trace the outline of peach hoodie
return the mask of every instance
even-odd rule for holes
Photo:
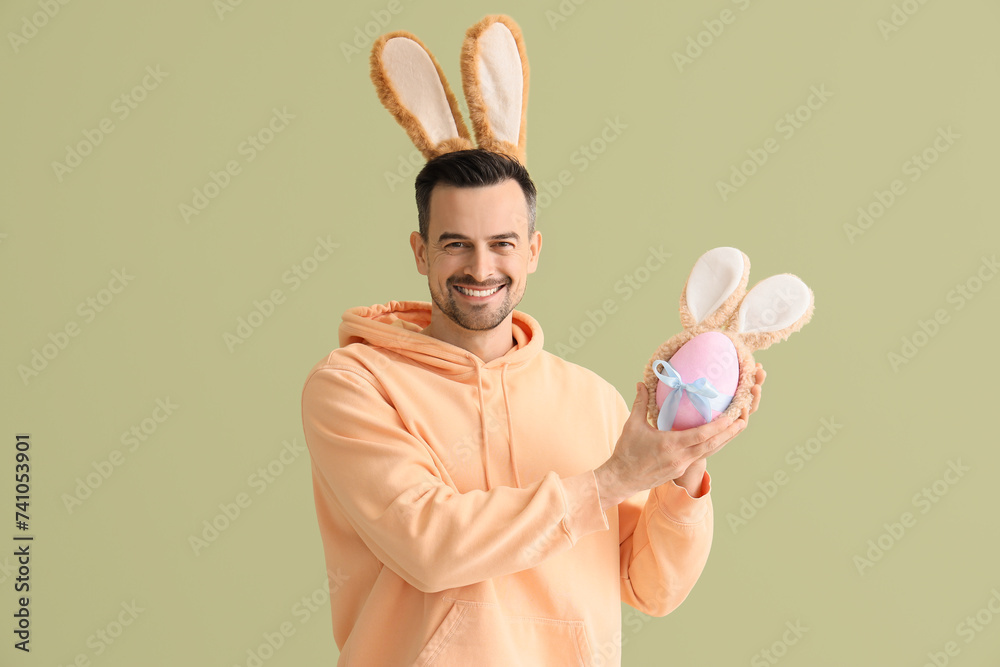
[[[395,302],[346,310],[339,331],[340,345],[310,370],[302,392],[302,423],[311,458],[316,509],[330,583],[333,631],[341,655],[337,664],[373,667],[404,665],[499,666],[621,665],[621,601],[653,617],[667,615],[685,599],[704,568],[712,544],[713,518],[709,475],[705,475],[698,499],[672,482],[638,494],[605,513],[600,504],[594,470],[610,457],[631,409],[614,387],[596,374],[545,351],[541,328],[532,317],[514,310],[512,334],[516,347],[487,364],[469,351],[419,333],[431,321],[429,302]]]

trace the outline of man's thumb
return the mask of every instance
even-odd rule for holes
[[[632,408],[631,413],[633,417],[638,414],[641,418],[645,419],[646,406],[647,402],[647,392],[645,384],[641,382],[637,382],[636,388],[637,392]]]

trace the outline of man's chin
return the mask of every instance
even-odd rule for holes
[[[463,312],[457,303],[452,302],[450,309],[441,311],[453,322],[464,329],[471,331],[489,331],[501,325],[507,318],[510,312],[502,303],[498,311],[479,313],[473,315]]]
[[[455,297],[449,294],[445,301],[446,307],[442,307],[438,294],[431,292],[432,300],[437,309],[453,323],[459,327],[468,331],[489,331],[498,327],[506,320],[517,304],[512,301],[508,293],[499,305],[495,306],[496,310],[492,312],[478,312],[474,314],[467,312]],[[475,308],[475,304],[467,304],[465,308]],[[505,288],[509,290],[509,282]]]

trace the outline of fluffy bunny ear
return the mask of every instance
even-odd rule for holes
[[[407,31],[393,31],[382,36],[374,43],[370,59],[371,77],[380,100],[406,131],[417,148],[429,160],[443,153],[473,148],[468,130],[462,118],[455,98],[438,63],[420,40]]]
[[[750,264],[749,258],[739,249],[728,247],[719,247],[704,253],[697,261],[687,281],[680,300],[680,318],[685,329],[690,329],[697,325],[701,325],[711,328],[718,328],[728,319],[744,295],[749,276]]]
[[[504,15],[489,15],[467,30],[462,50],[461,65],[464,92],[468,103],[470,117],[479,148],[514,156],[521,164],[526,164],[526,128],[529,69],[525,46],[519,26],[509,17]]]
[[[730,321],[729,327],[740,333],[740,337],[751,349],[762,350],[777,342],[787,339],[790,334],[798,330],[810,320],[814,307],[813,293],[800,278],[791,274],[779,274],[765,279],[756,284],[745,296],[738,311]]]

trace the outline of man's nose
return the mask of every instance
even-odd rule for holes
[[[491,253],[487,250],[475,248],[471,254],[470,261],[466,267],[465,272],[476,281],[480,283],[485,283],[494,272],[494,263]]]

